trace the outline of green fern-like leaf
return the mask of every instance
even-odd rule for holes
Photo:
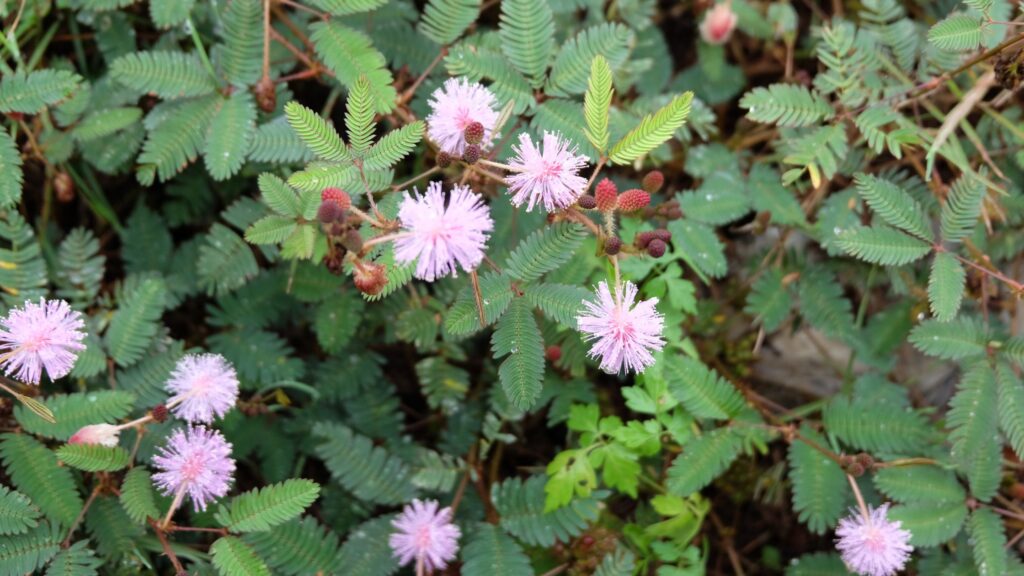
[[[254,83],[260,78],[262,61],[263,40],[262,27],[263,3],[259,0],[232,0],[222,18],[224,39],[224,50],[220,53],[221,64],[229,82],[234,86],[243,87]]]
[[[842,160],[846,158],[849,148],[846,131],[841,126],[827,125],[803,133],[797,137],[787,139],[783,142],[786,155],[782,158],[784,164],[797,166],[797,168],[789,170],[783,174],[783,184],[790,184],[800,179],[805,172],[809,174],[812,186],[818,187],[821,183],[823,177],[830,180],[838,170]]]
[[[886,468],[878,471],[873,478],[876,487],[887,496],[899,502],[945,503],[952,502],[963,504],[966,494],[953,472],[934,466],[906,466]]]
[[[607,554],[594,572],[594,576],[632,576],[636,569],[636,558],[633,552],[624,546],[620,544],[615,550]]]
[[[928,33],[928,41],[941,50],[952,52],[961,52],[977,48],[982,40],[982,23],[978,18],[960,13],[956,13],[949,16],[931,27]]]
[[[976,319],[968,318],[959,318],[953,321],[945,323],[934,320],[928,320],[915,327],[910,335],[909,340],[916,348],[926,354],[945,359],[956,360],[981,355],[985,353],[988,340],[988,333],[984,326]]]
[[[397,504],[409,501],[416,495],[416,490],[410,480],[411,474],[406,465],[380,447],[375,447],[368,438],[354,434],[351,430],[338,424],[319,423],[313,426],[313,435],[322,442],[314,448],[316,453],[324,462],[334,479],[358,498],[367,502],[386,504]]]
[[[720,226],[742,218],[750,209],[750,198],[746,192],[742,176],[725,171],[713,174],[706,179],[697,190],[676,195],[680,207],[689,219],[713,226]]]
[[[364,522],[349,532],[349,539],[341,546],[333,567],[344,566],[346,575],[357,576],[389,576],[398,570],[397,561],[394,556],[392,550],[388,545],[388,538],[394,529],[391,523],[394,515],[388,515]]]
[[[0,113],[16,112],[32,114],[47,106],[56,104],[71,97],[78,88],[82,79],[76,74],[65,70],[45,69],[26,73],[9,74],[0,80]]]
[[[971,176],[965,175],[953,183],[946,201],[942,206],[941,219],[941,228],[944,241],[958,242],[971,233],[975,226],[981,213],[982,205],[986,191],[984,183],[979,179]]]
[[[373,146],[366,155],[364,162],[365,168],[380,170],[392,167],[414,150],[417,145],[422,139],[425,129],[424,121],[416,121],[396,130],[390,131]]]
[[[22,306],[26,300],[36,300],[45,295],[46,277],[46,265],[42,258],[41,248],[33,230],[17,211],[10,211],[0,218],[0,261],[8,263],[0,268],[0,287],[3,287],[3,299],[10,306]]]
[[[522,281],[537,280],[546,273],[556,269],[571,259],[578,247],[586,236],[584,227],[575,223],[560,222],[553,225],[534,232],[519,244],[509,257],[507,263],[508,274]]]
[[[710,431],[687,443],[684,447],[682,454],[676,457],[668,471],[667,487],[670,494],[682,497],[687,497],[705,487],[720,474],[726,471],[742,450],[742,438],[726,426]]]
[[[232,536],[224,536],[217,540],[210,548],[210,552],[213,558],[213,563],[221,576],[270,576],[271,572],[264,562],[257,556],[250,546],[240,539]]]
[[[109,561],[118,561],[134,549],[134,544],[145,532],[144,528],[132,522],[115,498],[102,496],[95,499],[93,503],[89,508],[84,522],[96,543],[96,550]]]
[[[129,366],[141,358],[159,329],[167,295],[166,283],[159,277],[149,277],[139,283],[134,289],[122,294],[118,308],[111,319],[110,325],[105,334],[105,345],[118,366]]]
[[[493,324],[507,309],[515,294],[511,286],[511,279],[506,273],[498,274],[491,271],[480,275],[479,280],[482,302],[484,310],[485,321],[487,325]],[[465,336],[476,332],[482,329],[475,296],[471,287],[467,287],[460,291],[455,303],[445,316],[445,328],[448,333],[454,336]]]
[[[329,22],[318,22],[311,25],[312,34],[310,38],[320,58],[344,86],[353,89],[360,78],[365,76],[370,85],[376,112],[386,114],[393,109],[397,96],[391,73],[386,66],[386,61],[383,55],[373,47],[370,38],[363,33],[333,20]]]
[[[758,87],[744,95],[740,102],[740,107],[747,110],[747,117],[754,121],[788,127],[800,127],[814,125],[830,119],[834,116],[834,110],[825,98],[803,86],[791,84],[773,84],[766,87]]]
[[[891,226],[898,228],[926,241],[931,241],[933,237],[930,225],[923,209],[907,192],[896,183],[891,180],[863,173],[859,173],[854,176],[857,193],[865,200],[875,213]]]
[[[63,536],[59,524],[42,523],[26,533],[4,537],[3,543],[0,547],[0,576],[23,576],[27,574],[34,574],[45,566],[52,558],[58,554]]]
[[[200,285],[210,294],[217,295],[234,290],[242,286],[259,272],[259,268],[251,249],[239,235],[229,228],[219,223],[214,223],[199,250],[199,258],[197,264]]]
[[[1011,367],[1005,361],[997,364],[996,377],[998,396],[999,424],[1015,453],[1019,456],[1024,454],[1024,384]]]
[[[609,113],[613,92],[611,68],[604,56],[598,55],[592,60],[587,88],[584,99],[584,114],[586,121],[586,137],[599,153],[604,154],[609,142]]]
[[[245,232],[245,240],[250,243],[255,244],[278,244],[283,242],[287,239],[294,233],[298,226],[294,219],[275,215],[271,215],[263,218],[254,223]]]
[[[69,469],[59,466],[55,454],[29,435],[8,433],[0,437],[0,458],[3,462],[4,468],[19,491],[29,497],[32,501],[48,518],[61,525],[70,526],[83,508],[83,503],[78,493],[77,487]]]
[[[846,510],[849,498],[846,478],[844,473],[837,463],[803,441],[794,441],[790,446],[788,457],[793,493],[793,506],[801,521],[805,523],[812,532],[822,534],[832,526]],[[800,433],[821,445],[826,443],[820,436],[804,426]]]
[[[792,298],[788,289],[784,282],[784,277],[782,271],[776,268],[769,268],[755,281],[751,288],[744,311],[755,316],[761,323],[765,330],[771,332],[778,328],[789,314],[792,307]]]
[[[900,521],[902,529],[910,531],[911,535],[910,544],[916,547],[931,547],[940,545],[949,541],[959,533],[967,517],[968,509],[962,500],[960,501],[914,502],[893,507],[888,515],[891,520]]]
[[[447,45],[452,43],[461,36],[470,25],[476,21],[480,8],[480,0],[429,0],[426,5],[418,29],[426,36],[438,44]]]
[[[214,81],[205,71],[197,56],[180,52],[162,51],[128,53],[111,63],[111,72],[115,80],[128,87],[138,91],[152,93],[162,98],[170,99],[211,94],[216,88]]]
[[[814,553],[812,554],[806,554],[793,560],[786,569],[785,576],[833,576],[846,573],[846,567],[841,558],[838,554],[830,553]]]
[[[598,501],[593,498],[575,499],[568,505],[549,512],[545,512],[545,491],[546,477],[542,475],[532,476],[524,481],[518,478],[509,479],[499,484],[492,485],[491,498],[501,518],[501,528],[530,546],[551,547],[556,541],[567,542],[579,535],[598,518],[600,507]]]
[[[629,54],[634,38],[632,31],[622,24],[605,23],[583,29],[575,36],[565,42],[555,59],[545,91],[549,94],[557,96],[566,96],[582,94],[587,90],[593,62],[597,56],[602,56],[610,67],[617,67],[623,63]]]
[[[851,402],[848,398],[839,396],[830,401],[823,412],[823,419],[828,431],[850,446],[871,452],[911,452],[924,449],[931,434],[928,422],[922,414],[895,404],[878,404],[859,402]]]
[[[18,204],[21,198],[23,179],[22,161],[14,141],[6,130],[0,130],[0,208],[7,209]]]
[[[949,437],[952,444],[951,455],[967,477],[973,496],[984,501],[990,499],[996,492],[1000,479],[1000,465],[1001,443],[992,441],[998,434],[998,402],[997,389],[993,369],[984,361],[978,361],[963,375],[956,394],[950,402],[947,424],[951,431]]]
[[[62,240],[58,253],[59,268],[58,272],[59,296],[75,302],[90,302],[99,292],[104,275],[106,258],[100,252],[99,242],[94,233],[84,228],[75,228]]]
[[[66,444],[56,451],[58,459],[69,466],[83,471],[94,472],[102,471],[109,472],[120,470],[128,465],[130,457],[126,450],[118,446],[111,447],[89,444]]]
[[[283,116],[274,120],[258,127],[253,136],[252,142],[248,155],[249,161],[285,164],[307,162],[315,158],[305,144],[297,135]]]
[[[331,573],[341,564],[335,564],[335,557],[338,553],[339,544],[337,535],[332,531],[318,524],[315,518],[306,517],[276,526],[265,532],[255,532],[244,535],[243,538],[266,563],[273,573],[288,576],[310,576]]]
[[[218,96],[212,95],[200,98],[161,103],[148,113],[144,123],[149,134],[137,161],[144,169],[155,170],[162,181],[170,180],[194,160],[205,145],[207,129],[223,100]],[[145,180],[145,173],[140,171],[139,178]]]
[[[547,316],[558,323],[575,330],[577,323],[576,318],[583,306],[583,302],[593,297],[590,291],[582,287],[563,284],[546,283],[532,286],[526,290],[525,296],[531,304],[537,307]]]
[[[47,398],[44,405],[55,415],[56,423],[48,422],[29,410],[19,406],[15,408],[15,418],[26,431],[36,435],[65,441],[82,427],[91,424],[112,423],[128,415],[133,407],[136,398],[134,394],[121,390],[100,390],[66,395],[54,395]]]
[[[183,24],[189,16],[195,3],[195,0],[149,0],[149,11],[151,19],[158,28],[165,29]]]
[[[728,419],[736,417],[746,406],[746,402],[734,385],[698,361],[681,355],[673,355],[666,358],[663,368],[663,375],[667,382],[670,394],[681,402],[688,412],[697,418]]]
[[[343,162],[349,160],[349,154],[344,142],[332,124],[311,110],[294,101],[286,104],[284,110],[287,120],[299,137],[316,156],[326,161],[333,162]]]
[[[955,318],[960,308],[965,290],[966,272],[958,260],[952,255],[946,252],[940,252],[935,255],[930,273],[928,285],[928,292],[930,307],[933,315],[940,321],[948,321]]]
[[[317,499],[320,491],[319,485],[311,480],[301,479],[289,479],[284,482],[249,491],[233,498],[227,505],[221,505],[216,516],[218,522],[233,532],[263,532],[298,517],[311,504]]]
[[[804,273],[799,280],[799,297],[801,314],[809,323],[831,337],[847,340],[854,335],[854,318],[850,302],[845,296],[842,287],[831,273],[822,269],[813,269]]]
[[[388,0],[312,0],[313,5],[335,16],[344,16],[372,11],[386,4]]]
[[[45,576],[97,576],[99,567],[103,565],[103,561],[89,548],[89,541],[81,540],[62,550],[54,557],[47,568]]]
[[[22,534],[37,526],[41,512],[26,496],[5,486],[0,485],[0,534],[6,535],[15,534]]]
[[[554,52],[554,37],[555,27],[551,8],[546,0],[509,0],[501,3],[499,30],[502,51],[514,67],[531,81],[534,88],[540,88],[544,82],[544,76]]]
[[[481,523],[473,527],[462,554],[463,560],[462,573],[466,576],[530,576],[534,574],[529,559],[517,542],[491,524]]]
[[[838,236],[837,245],[845,252],[858,259],[874,264],[889,266],[899,266],[914,262],[922,258],[930,252],[931,247],[928,243],[905,234],[892,228],[879,226],[858,226],[844,231]]]
[[[204,162],[211,176],[216,180],[226,180],[238,172],[244,164],[246,155],[250,148],[253,135],[256,129],[256,117],[257,111],[253,97],[248,91],[237,91],[224,101],[219,110],[213,118],[209,127],[203,152]]]
[[[87,142],[108,136],[136,123],[142,116],[142,109],[135,107],[119,107],[100,111],[86,117],[72,131],[73,136],[80,142]]]
[[[627,164],[647,153],[672,138],[675,133],[684,123],[690,112],[693,95],[691,91],[676,97],[668,104],[654,113],[644,117],[639,125],[628,133],[616,144],[611,149],[609,157],[612,162],[618,164]]]
[[[668,230],[672,233],[673,243],[676,247],[678,255],[706,282],[710,278],[719,278],[725,276],[728,270],[728,264],[724,254],[725,246],[719,239],[712,228],[704,224],[687,219],[671,221],[668,225]]]
[[[373,142],[375,125],[374,120],[374,102],[369,80],[361,75],[350,92],[346,105],[346,112],[345,121],[350,149],[354,156],[361,157],[369,150]]]
[[[972,512],[967,524],[971,540],[974,562],[978,574],[1007,574],[1007,553],[1006,549],[1007,540],[1002,520],[996,513],[987,508],[977,508]]]
[[[158,518],[159,512],[156,503],[151,477],[148,471],[141,467],[134,467],[125,476],[121,486],[120,503],[129,517],[138,524],[145,524],[148,518]]]
[[[500,102],[512,102],[512,112],[518,114],[534,107],[536,103],[531,86],[527,79],[514,68],[496,46],[470,46],[460,43],[451,49],[445,61],[447,69],[450,74],[463,76],[472,81],[491,80],[490,88],[495,94]]]
[[[536,402],[542,390],[544,369],[544,358],[543,341],[540,330],[533,315],[533,311],[527,300],[518,297],[512,301],[507,312],[499,320],[492,337],[491,346],[495,359],[508,355],[499,368],[499,379],[506,394],[511,402],[520,409],[527,410]]]

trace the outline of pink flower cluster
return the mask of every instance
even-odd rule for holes
[[[656,310],[657,298],[636,302],[638,290],[635,284],[626,281],[613,295],[606,282],[600,282],[595,301],[584,301],[584,307],[577,316],[577,324],[586,341],[594,342],[588,355],[599,360],[601,369],[609,373],[632,372],[641,373],[656,361],[651,351],[660,351],[665,343],[661,336],[664,322],[663,316]]]
[[[389,544],[402,566],[414,561],[428,572],[444,569],[449,561],[455,559],[458,549],[458,539],[462,533],[452,521],[452,512],[450,508],[439,509],[439,502],[431,500],[425,501],[413,500],[392,523],[396,531],[390,536]]]
[[[239,390],[239,382],[234,367],[220,354],[201,354],[199,355],[187,355],[178,361],[166,384],[168,391],[174,394],[168,404],[175,415],[192,423],[211,423],[215,417],[222,417],[235,405]]]
[[[464,78],[453,78],[447,80],[444,85],[433,93],[429,102],[432,111],[427,120],[429,138],[436,143],[443,152],[459,157],[463,155],[467,144],[465,136],[466,128],[475,122],[483,125],[484,135],[479,145],[481,149],[487,149],[494,136],[494,131],[498,118],[498,113],[495,109],[496,99],[491,91],[478,83],[472,83]]]
[[[887,514],[889,505],[885,504],[877,508],[869,507],[867,517],[855,508],[850,516],[841,520],[836,531],[838,549],[844,562],[849,570],[863,576],[893,576],[903,569],[910,557],[913,547],[909,543],[911,535],[909,531],[901,529],[901,522],[888,520]]]
[[[210,502],[227,494],[233,479],[235,463],[231,456],[232,446],[219,431],[200,426],[190,426],[185,429],[179,429],[173,432],[165,447],[159,448],[159,453],[153,457],[153,464],[161,471],[153,475],[153,481],[165,496],[174,496],[178,503],[186,493],[190,498],[196,511],[205,510]]]
[[[69,374],[80,352],[85,349],[84,321],[80,312],[73,310],[67,302],[60,300],[47,300],[40,298],[39,303],[26,301],[21,309],[12,309],[6,318],[0,319],[0,365],[7,375],[29,384],[39,385],[44,371],[50,379],[57,379]]]
[[[576,146],[556,133],[545,132],[541,147],[537,147],[528,134],[519,134],[519,146],[512,146],[517,156],[509,162],[513,173],[506,177],[509,192],[513,195],[511,201],[515,206],[527,205],[527,211],[531,211],[537,205],[541,205],[549,212],[569,207],[584,193],[588,181],[577,173],[585,166],[589,160],[587,156],[578,154]]]

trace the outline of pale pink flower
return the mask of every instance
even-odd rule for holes
[[[178,361],[166,384],[167,390],[175,395],[168,402],[173,413],[177,416],[192,423],[210,423],[217,417],[222,417],[235,405],[239,390],[239,383],[235,369],[224,357],[218,354],[201,354],[199,355],[186,355]]]
[[[208,503],[227,494],[233,479],[235,463],[231,456],[232,447],[218,431],[201,426],[189,426],[188,428],[175,430],[170,437],[166,447],[159,448],[159,453],[153,457],[153,464],[162,471],[152,476],[154,483],[165,496],[186,494],[192,499],[195,511],[205,510]]]
[[[457,265],[467,272],[475,269],[483,259],[486,243],[493,226],[488,207],[466,186],[454,185],[446,207],[441,182],[431,182],[424,196],[406,194],[400,207],[399,218],[403,230],[395,240],[395,257],[398,262],[410,262],[418,259],[415,276],[426,281],[432,281],[450,274],[457,275]]]
[[[12,309],[7,317],[0,321],[0,360],[0,364],[7,375],[29,384],[39,384],[44,370],[50,379],[56,379],[64,376],[70,372],[80,351],[85,349],[84,341],[84,323],[81,313],[71,309],[67,302],[60,300],[47,300],[40,298],[38,304],[27,300],[21,309]]]
[[[736,14],[732,10],[729,2],[721,2],[706,12],[704,19],[699,28],[702,38],[708,43],[717,45],[727,42],[731,36],[736,26],[738,18]]]
[[[68,441],[69,444],[94,444],[109,447],[114,447],[118,445],[120,429],[118,426],[103,423],[99,424],[89,425],[83,427],[70,437]]]
[[[596,301],[584,301],[584,308],[578,313],[577,324],[586,341],[595,341],[589,352],[590,357],[600,360],[600,368],[608,373],[614,374],[623,371],[640,373],[655,362],[652,352],[661,350],[665,343],[662,337],[664,318],[656,309],[657,297],[635,303],[638,291],[636,285],[625,281],[622,289],[613,296],[606,281],[598,285]]]
[[[434,91],[429,102],[432,111],[427,120],[429,138],[437,144],[442,151],[457,157],[461,157],[467,144],[465,137],[465,130],[471,123],[478,122],[485,128],[483,138],[479,145],[481,149],[487,149],[494,135],[494,129],[499,117],[499,113],[495,110],[496,102],[495,95],[487,88],[478,83],[472,83],[464,78],[451,78],[446,81],[442,87]]]
[[[868,516],[853,508],[851,516],[841,520],[836,531],[838,549],[844,562],[849,570],[863,576],[893,576],[903,569],[914,548],[908,543],[912,535],[909,531],[901,529],[901,521],[891,521],[887,518],[888,504],[884,504],[877,509],[869,507]]]
[[[390,536],[389,544],[402,567],[414,560],[422,565],[427,572],[444,569],[449,561],[455,559],[458,549],[458,540],[461,534],[459,529],[452,521],[452,512],[450,508],[439,509],[439,502],[431,500],[426,501],[414,500],[405,507],[400,515],[392,521],[392,525],[397,531]]]
[[[588,156],[577,154],[577,147],[557,134],[545,132],[541,149],[537,148],[527,133],[520,134],[518,146],[512,146],[516,156],[509,163],[514,172],[506,177],[509,192],[513,194],[512,203],[517,206],[527,203],[527,211],[531,211],[536,204],[543,204],[546,211],[550,212],[570,206],[582,195],[587,185],[587,180],[577,174],[588,162]]]

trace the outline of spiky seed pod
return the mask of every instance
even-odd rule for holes
[[[356,287],[362,292],[367,295],[373,296],[379,294],[387,284],[386,269],[384,265],[365,262],[355,268],[354,281]]]

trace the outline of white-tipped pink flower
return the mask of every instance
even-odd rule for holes
[[[508,163],[513,172],[505,178],[515,206],[527,205],[527,211],[531,211],[535,205],[543,205],[546,211],[550,212],[570,206],[582,195],[587,185],[587,180],[577,173],[586,165],[589,157],[577,153],[577,148],[567,140],[556,134],[545,132],[541,148],[537,147],[527,133],[520,134],[518,146],[512,146],[516,156]]]
[[[402,567],[414,560],[428,572],[445,568],[448,562],[455,558],[458,550],[458,539],[461,534],[459,529],[451,520],[452,513],[450,508],[439,509],[439,503],[431,500],[425,501],[413,500],[392,523],[396,531],[390,536],[389,544]]]
[[[176,416],[193,423],[211,423],[215,417],[222,417],[235,405],[239,390],[239,383],[235,369],[224,357],[218,354],[185,355],[178,361],[166,384],[167,390],[175,395],[167,402]]]
[[[0,364],[7,375],[26,383],[39,384],[44,370],[50,379],[56,379],[64,376],[70,372],[80,351],[84,349],[84,322],[81,314],[71,309],[67,302],[60,300],[46,300],[41,298],[38,303],[26,301],[22,309],[12,309],[8,316],[0,321]]]
[[[884,504],[877,509],[869,507],[867,517],[855,508],[850,516],[841,520],[836,531],[838,549],[844,562],[849,570],[863,576],[893,576],[903,569],[914,548],[908,543],[912,535],[909,531],[901,529],[901,522],[887,519],[888,504]]]
[[[586,341],[594,341],[588,356],[600,360],[600,369],[613,374],[623,371],[640,373],[655,362],[652,352],[661,350],[665,343],[662,337],[664,318],[656,309],[657,298],[635,302],[638,290],[632,282],[624,282],[622,290],[613,295],[606,282],[601,282],[598,287],[595,301],[584,301],[584,307],[577,316],[577,324]]]
[[[154,484],[167,496],[174,495],[176,502],[172,504],[171,513],[186,494],[190,497],[196,511],[204,510],[210,502],[227,494],[233,479],[235,463],[231,456],[232,447],[218,431],[201,426],[191,426],[173,432],[165,447],[159,448],[159,453],[153,457],[153,464],[162,471],[153,475]]]
[[[84,426],[69,438],[68,444],[94,444],[109,447],[113,447],[118,445],[119,439],[120,427],[104,423]]]
[[[403,230],[395,240],[395,257],[398,262],[406,263],[417,260],[415,276],[426,281],[457,274],[457,266],[468,272],[475,269],[483,259],[489,233],[493,228],[493,221],[490,216],[489,209],[468,186],[454,186],[446,205],[441,183],[431,182],[424,196],[406,194],[400,207],[399,218]]]
[[[478,83],[472,83],[464,78],[451,78],[446,81],[442,87],[434,91],[429,102],[432,112],[427,118],[428,137],[438,145],[442,151],[457,157],[461,157],[467,144],[465,137],[466,128],[476,122],[483,126],[483,136],[478,146],[485,150],[489,147],[499,115],[495,109],[496,101],[495,95],[487,88]]]
[[[699,28],[702,38],[708,43],[717,45],[727,42],[731,36],[736,26],[738,18],[736,14],[731,8],[730,3],[728,1],[718,3],[706,12],[704,19]]]

